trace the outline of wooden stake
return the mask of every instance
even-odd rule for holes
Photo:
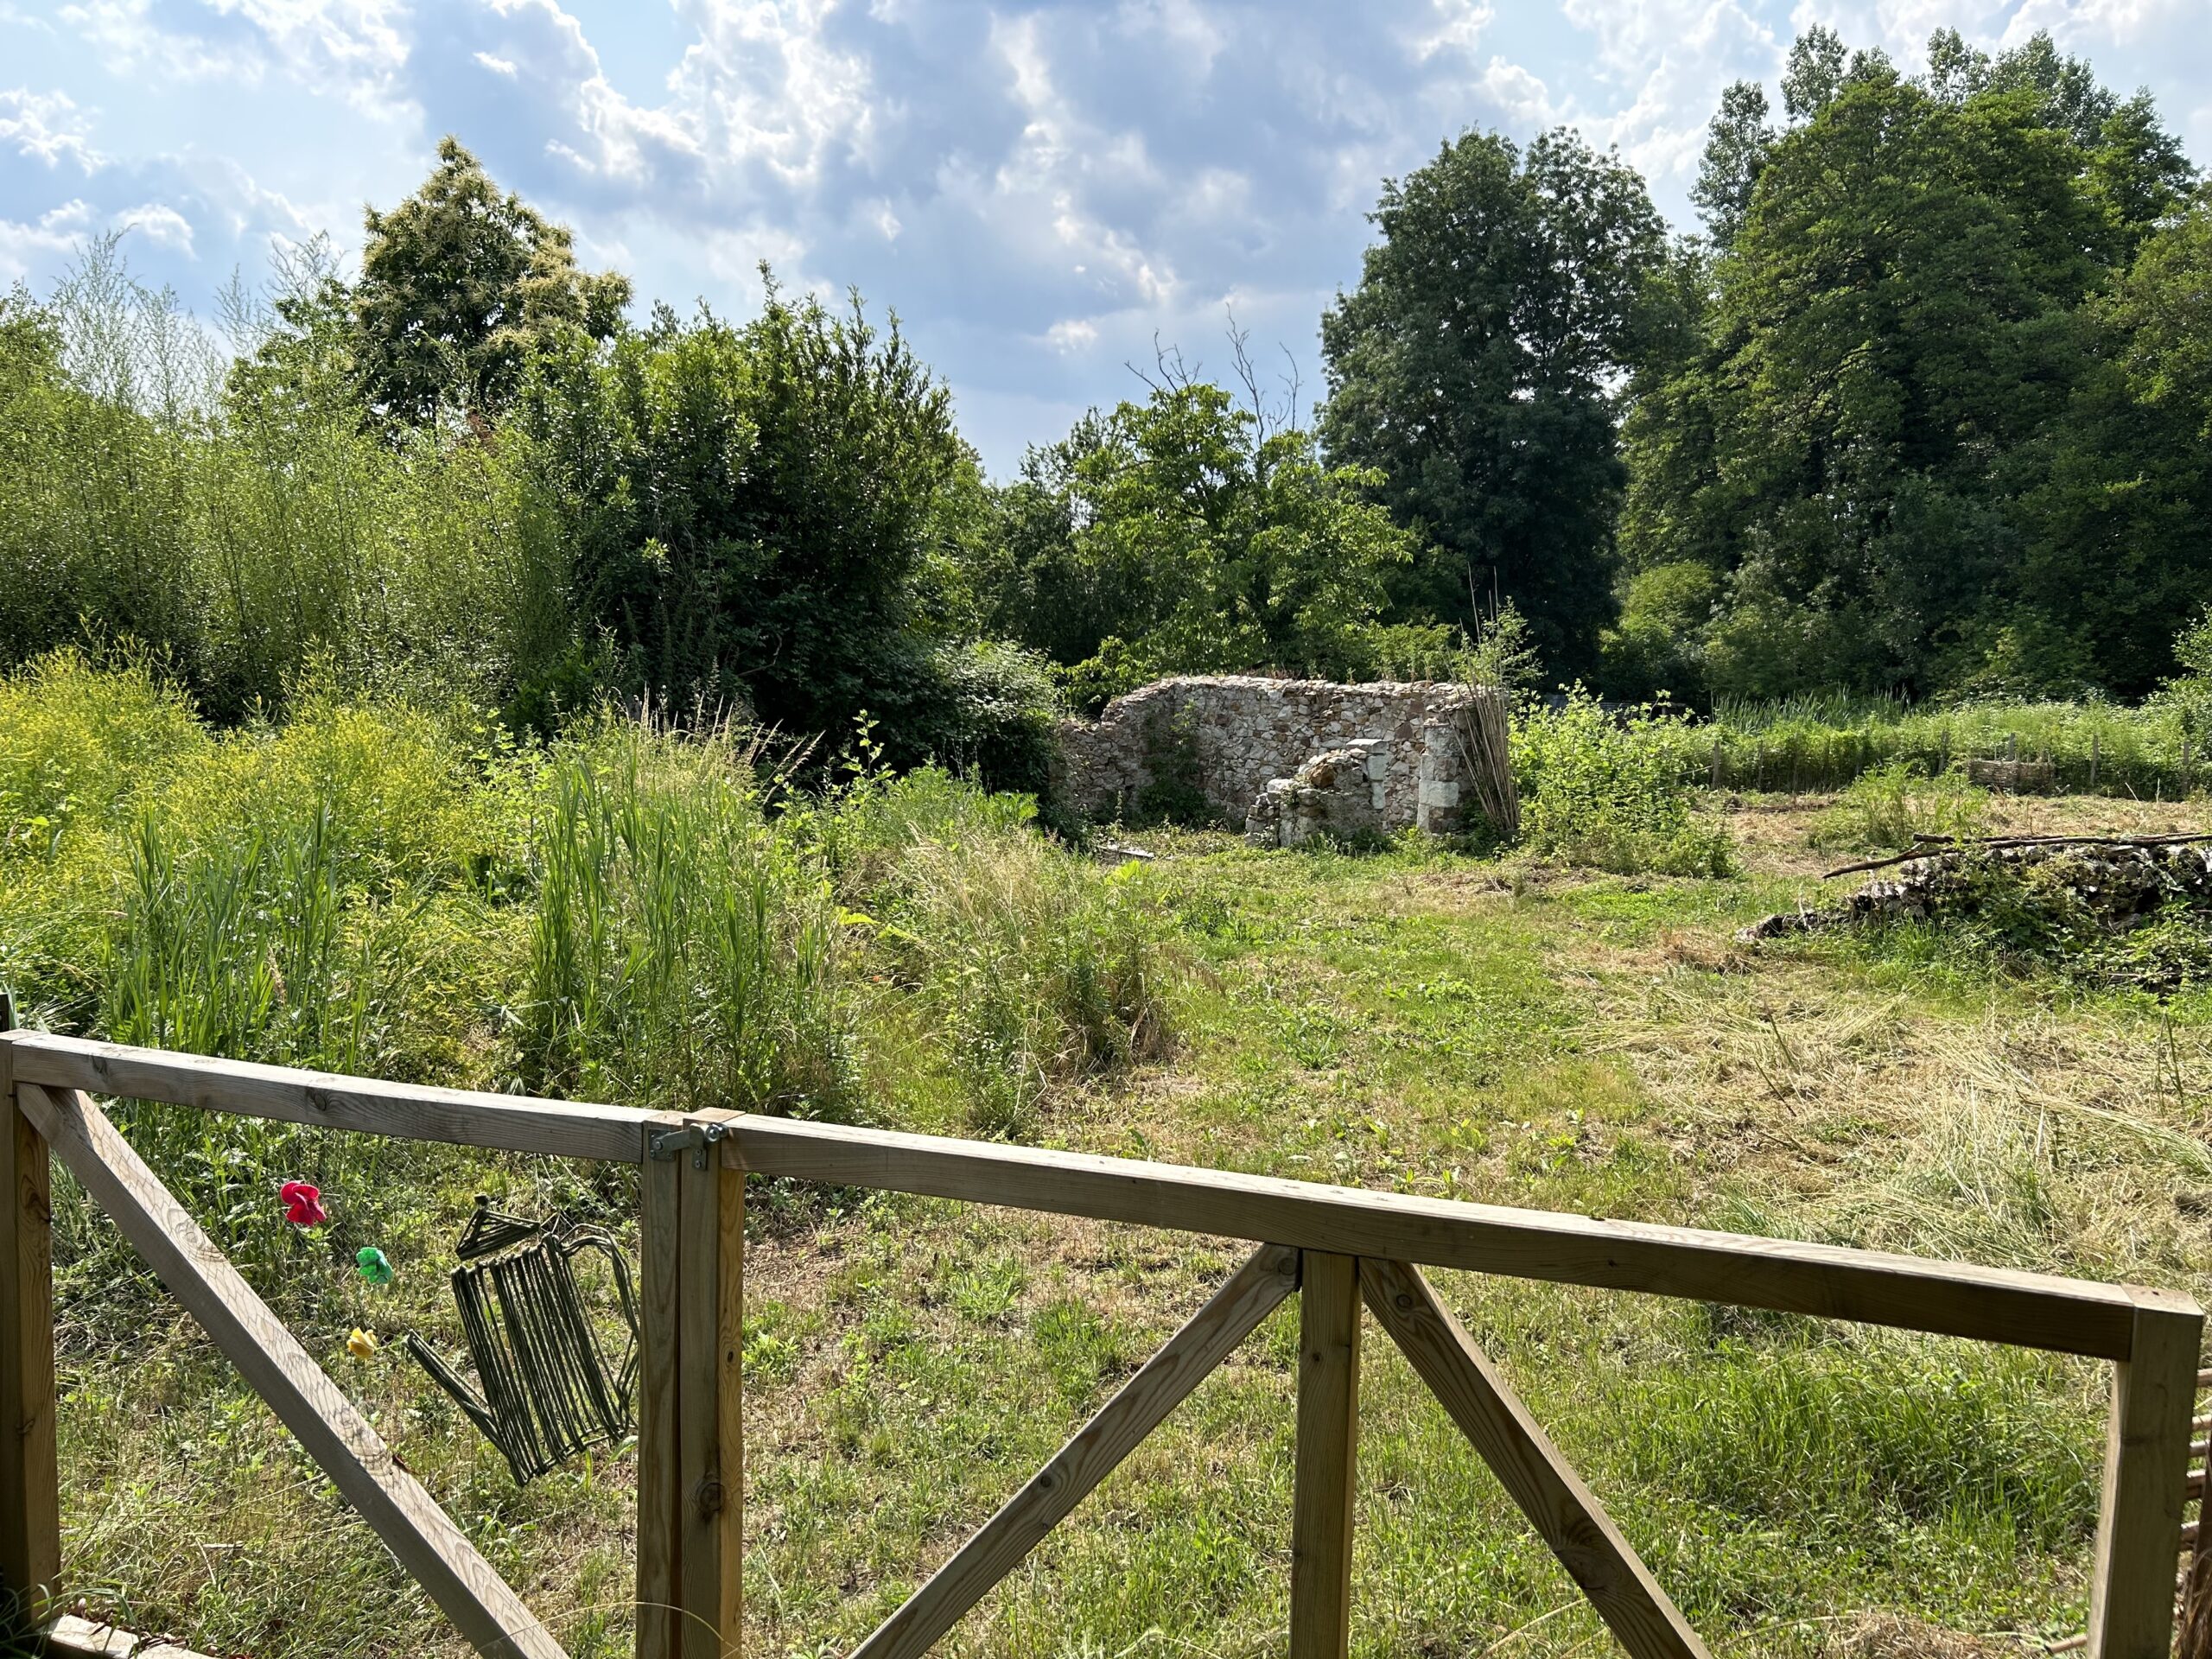
[[[1354,1521],[1360,1302],[1357,1257],[1308,1250],[1301,1263],[1301,1342],[1299,1364],[1289,1648],[1291,1659],[1344,1659],[1349,1645],[1351,1560]]]
[[[745,1175],[742,1170],[726,1167],[718,1158],[712,1160],[720,1183],[719,1321],[720,1376],[718,1388],[720,1452],[726,1504],[718,1544],[721,1597],[718,1618],[726,1652],[734,1659],[741,1654],[743,1602],[742,1557],[745,1478],[742,1370],[745,1262]]]
[[[19,1633],[43,1618],[58,1587],[60,1567],[51,1270],[50,1161],[46,1140],[18,1109],[11,1068],[10,1042],[0,1036],[0,1191],[7,1206],[0,1217],[0,1580],[8,1599],[0,1610],[0,1631],[13,1624]],[[14,1029],[13,1001],[0,992],[0,1034]]]
[[[739,1596],[737,1466],[724,1467],[722,1434],[729,1425],[724,1383],[734,1395],[741,1344],[734,1335],[725,1343],[725,1255],[740,1272],[742,1253],[741,1173],[726,1182],[716,1149],[705,1144],[680,1150],[675,1157],[680,1215],[676,1370],[677,1438],[676,1601],[680,1609],[680,1652],[685,1659],[724,1659],[738,1652],[739,1632],[728,1618]],[[726,1219],[723,1199],[732,1188],[739,1194]]]

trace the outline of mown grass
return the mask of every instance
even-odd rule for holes
[[[826,801],[776,801],[738,749],[613,725],[520,753],[456,714],[331,703],[315,723],[211,736],[147,677],[58,659],[0,690],[0,789],[48,821],[0,853],[0,950],[22,1001],[55,1025],[100,1029],[136,982],[205,1020],[225,960],[278,963],[264,1013],[223,1027],[263,1058],[351,1052],[392,1076],[715,1098],[1463,1198],[1879,1245],[2205,1289],[2212,1252],[2204,997],[2151,1000],[1847,942],[1750,951],[1733,929],[1813,892],[1820,806],[1738,816],[1733,876],[1611,875],[1429,848],[1262,854],[1224,836],[1163,831],[1155,862],[1109,873],[1035,837],[1023,810],[934,777],[862,780]],[[2082,1627],[2104,1395],[2097,1369],[2041,1355],[1505,1280],[1440,1274],[1440,1285],[1720,1654],[2020,1651],[2012,1637]],[[909,1198],[757,1185],[747,1327],[750,1640],[767,1654],[844,1651],[1053,1450],[1235,1263],[1235,1244]],[[515,1490],[499,1459],[392,1347],[365,1364],[342,1351],[353,1324],[459,1346],[442,1279],[472,1192],[633,1226],[634,1196],[620,1173],[139,1112],[128,1129],[579,1659],[627,1653],[632,1459],[619,1450]],[[460,1644],[66,1181],[58,1225],[67,1550],[73,1586],[139,1624],[254,1655],[460,1653]],[[948,1640],[957,1655],[1240,1655],[1278,1651],[1286,1610],[1295,1328],[1285,1310]],[[1588,1654],[1608,1638],[1456,1432],[1371,1327],[1363,1382],[1357,1652]],[[334,1220],[313,1240],[275,1222],[275,1179],[320,1173]],[[286,967],[303,887],[332,906],[328,966]],[[183,906],[159,926],[141,865],[150,825]],[[373,1291],[347,1271],[359,1243],[386,1249],[400,1281]],[[209,900],[225,871],[257,897],[220,914]],[[1938,1649],[1934,1625],[1980,1639]]]

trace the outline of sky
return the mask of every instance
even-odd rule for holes
[[[1228,319],[1247,332],[1253,357],[1310,404],[1323,390],[1317,322],[1336,291],[1356,283],[1377,189],[1470,126],[1524,138],[1562,123],[1630,159],[1678,227],[1694,226],[1687,194],[1718,93],[1738,78],[1775,82],[1791,38],[1816,22],[1916,68],[1929,31],[1948,24],[1992,50],[2045,29],[2123,93],[2147,86],[2197,162],[2212,162],[2212,0],[1423,0],[987,3],[941,0],[0,0],[0,283],[48,291],[91,234],[120,230],[132,270],[207,317],[235,271],[258,279],[275,249],[327,232],[343,257],[358,253],[364,204],[391,205],[422,180],[442,134],[457,135],[502,183],[574,229],[582,261],[628,273],[639,298],[743,317],[758,308],[761,260],[786,284],[894,308],[915,346],[953,388],[961,427],[999,477],[1091,405],[1139,394],[1158,340],[1211,375],[1229,370]]]

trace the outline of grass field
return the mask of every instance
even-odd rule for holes
[[[1426,849],[1259,854],[1220,834],[1147,836],[1160,860],[1123,875],[1039,864],[1004,825],[896,847],[893,880],[857,810],[819,832],[836,876],[831,927],[867,940],[841,1001],[779,1003],[776,1028],[863,1114],[919,1127],[1453,1197],[1853,1243],[2194,1288],[2212,1287],[2207,999],[2087,991],[2049,973],[2008,974],[1932,938],[1741,947],[1736,927],[1816,893],[1838,818],[1825,801],[1757,796],[1707,803],[1735,840],[1738,873],[1724,878],[1610,875]],[[2097,1368],[2044,1356],[1555,1287],[1440,1274],[1441,1288],[1719,1654],[1883,1656],[2020,1651],[2082,1627],[2104,1401]],[[749,1639],[766,1655],[849,1649],[1205,1297],[1243,1253],[1226,1243],[880,1196],[755,1185],[748,1294]],[[459,1643],[102,1222],[73,1212],[61,1231],[62,1464],[69,1577],[94,1608],[226,1656],[458,1654]],[[578,1659],[629,1651],[632,1465],[626,1452],[581,1461],[524,1490],[389,1339],[409,1326],[458,1346],[442,1278],[473,1192],[634,1224],[629,1175],[426,1147],[330,1147],[308,1132],[266,1151],[334,1193],[331,1235],[312,1242],[245,1211],[213,1215],[307,1341]],[[944,1644],[971,1656],[1244,1656],[1280,1651],[1287,1603],[1295,1313],[1286,1308]],[[1610,1639],[1478,1461],[1371,1325],[1363,1383],[1354,1651],[1365,1655],[1556,1656],[1610,1651]],[[340,1036],[383,1067],[480,1082],[518,1053],[586,1093],[661,1087],[680,1050],[645,1032],[607,1036],[628,1058],[579,1077],[545,1044],[472,1013],[417,1042],[385,1027],[450,1004],[481,1011],[579,938],[501,912],[493,877],[409,887],[396,853],[371,918],[404,900],[444,918],[422,972],[327,971],[360,1007]],[[65,823],[0,897],[15,970],[65,995],[70,939],[33,922],[73,880]],[[1988,827],[2201,827],[2201,807],[2081,798],[1989,805]],[[147,1114],[132,1128],[213,1195],[249,1191],[204,1166],[254,1154]],[[1059,953],[1027,1001],[992,994],[1045,928],[1104,943]],[[1101,999],[1157,1031],[1094,1053],[1079,1010]],[[501,812],[560,822],[558,779],[506,779]],[[378,1243],[401,1269],[389,1291],[342,1273],[358,1242]],[[388,1338],[374,1360],[347,1357],[346,1331],[366,1322]],[[334,960],[378,936],[349,908]],[[434,833],[396,810],[376,847]],[[752,846],[735,806],[711,831]],[[1039,1009],[1071,1010],[1059,1035],[1039,1036]]]

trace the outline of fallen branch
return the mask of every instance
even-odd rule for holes
[[[2020,848],[2073,846],[2134,848],[2140,849],[2212,842],[2212,832],[2136,836],[2096,835],[1993,837],[1968,839],[1916,836],[1915,849],[1879,859],[1854,863],[1824,872],[1821,880],[1877,870],[1905,863],[1938,858],[1964,850],[1991,851]]]

